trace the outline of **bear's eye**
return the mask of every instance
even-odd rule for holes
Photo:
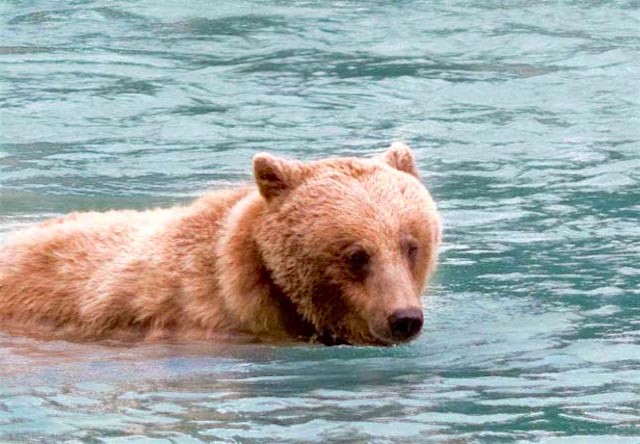
[[[410,262],[414,263],[418,255],[419,249],[419,244],[415,239],[411,238],[407,239],[403,242],[403,249],[406,255]]]
[[[348,261],[350,270],[356,277],[360,278],[364,278],[368,274],[370,266],[370,260],[371,258],[368,252],[361,247],[356,247],[350,251],[347,256]]]

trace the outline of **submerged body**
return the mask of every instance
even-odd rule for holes
[[[303,164],[259,154],[253,161],[256,186],[210,192],[190,205],[157,210],[74,213],[42,223],[15,234],[6,245],[0,246],[0,327],[45,328],[65,337],[90,339],[129,336],[145,338],[204,338],[245,335],[273,340],[319,340],[326,343],[387,344],[413,339],[422,327],[421,290],[435,266],[441,229],[434,203],[419,181],[408,146],[396,145],[378,159],[335,158]]]
[[[250,189],[217,191],[207,194],[189,206],[143,211],[121,211],[74,213],[47,221],[15,234],[0,251],[0,318],[9,325],[33,326],[37,329],[48,328],[73,337],[100,338],[114,335],[127,337],[146,336],[203,336],[208,331],[227,331],[232,325],[226,325],[223,304],[216,287],[217,270],[216,245],[222,219],[231,207],[250,193]]]

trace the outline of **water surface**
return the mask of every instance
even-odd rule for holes
[[[249,178],[251,155],[261,150],[301,159],[377,153],[393,140],[406,140],[414,147],[424,179],[441,206],[446,232],[440,271],[425,302],[427,309],[425,333],[412,344],[395,348],[295,347],[193,343],[142,345],[67,343],[0,334],[0,441],[5,442],[425,442],[639,442],[640,425],[640,4],[635,1],[338,2],[56,1],[0,2],[0,236],[36,220],[78,209],[139,208],[185,202],[204,190]]]

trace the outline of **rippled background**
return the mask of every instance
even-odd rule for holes
[[[282,347],[193,343],[138,345],[51,342],[0,334],[0,441],[44,442],[335,442],[640,442],[640,4],[636,1],[329,2],[79,1],[6,1],[0,2],[0,237],[25,224],[74,209],[139,208],[184,202],[206,189],[249,178],[250,157],[260,149],[306,160],[331,155],[362,155],[377,152],[393,140],[407,140],[415,148],[425,182],[439,201],[447,225],[442,264],[431,295],[425,296],[428,314],[425,332],[415,343],[397,348]]]

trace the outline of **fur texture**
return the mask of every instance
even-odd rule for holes
[[[91,339],[121,337],[148,338],[206,338],[244,335],[277,341],[317,339],[325,343],[386,344],[398,342],[390,332],[389,316],[398,310],[421,307],[420,296],[427,279],[435,268],[441,229],[437,209],[427,190],[421,185],[411,151],[405,144],[393,144],[387,152],[373,159],[336,158],[304,163],[258,154],[253,162],[256,186],[210,192],[188,206],[152,210],[75,213],[47,221],[14,234],[7,245],[0,246],[0,327],[46,330],[65,337]]]

